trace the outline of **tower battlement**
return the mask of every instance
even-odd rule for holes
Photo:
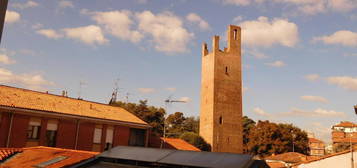
[[[213,51],[209,52],[208,48],[207,43],[203,43],[202,46],[202,56],[205,56],[209,54],[210,53],[223,52],[225,53],[230,52],[240,52],[241,48],[240,49],[241,37],[241,29],[239,26],[231,25],[228,27],[227,34],[227,47],[225,47],[223,51],[221,49],[220,51],[219,45],[220,37],[216,35],[217,36],[213,36],[212,41],[212,50]]]
[[[222,51],[219,47],[219,36],[214,36],[212,43],[212,50],[209,52],[207,44],[203,43],[202,48],[201,98],[200,113],[200,134],[212,147],[212,152],[220,152],[243,153],[242,103],[241,57],[241,30],[239,26],[229,25],[227,32],[227,47]]]

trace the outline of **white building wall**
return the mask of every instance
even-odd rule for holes
[[[335,156],[334,156],[320,160],[309,163],[299,165],[298,168],[351,168],[351,153],[345,153],[347,154],[343,154]],[[353,152],[354,156],[354,168],[357,168],[357,152]]]

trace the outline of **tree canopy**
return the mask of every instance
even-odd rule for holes
[[[177,138],[181,136],[180,135],[186,132],[193,132],[198,134],[199,128],[199,119],[195,117],[185,117],[183,113],[181,112],[175,112],[174,114],[170,114],[167,118],[166,120],[167,130],[166,129],[168,138],[169,137],[173,137]]]
[[[111,102],[110,105],[115,106],[121,107],[134,114],[144,121],[148,123],[152,128],[152,132],[158,136],[162,136],[163,134],[163,126],[165,111],[163,108],[159,108],[152,106],[148,106],[147,104],[148,100],[140,100],[138,104],[134,103],[126,103],[121,101]]]
[[[308,150],[308,140],[306,132],[291,124],[279,124],[267,121],[260,121],[256,122],[245,115],[243,118],[243,138],[244,152],[247,153],[264,156],[267,155],[284,153],[293,151],[293,143],[294,145],[294,151],[300,153],[307,154]],[[166,132],[167,137],[181,138],[202,150],[206,151],[210,151],[210,146],[203,138],[199,136],[199,117],[185,117],[182,112],[176,112],[167,116],[166,123]],[[121,107],[134,114],[152,126],[152,132],[158,136],[163,136],[165,109],[147,105],[148,101],[146,100],[140,100],[139,103],[127,103],[119,101],[111,102],[110,105]]]
[[[282,153],[295,151],[300,153],[307,154],[308,152],[308,140],[307,133],[300,129],[301,128],[296,127],[291,124],[280,124],[274,123],[267,121],[259,121],[255,126],[250,128],[246,145],[248,153],[256,155],[264,156],[274,154],[278,154]]]
[[[192,132],[187,132],[183,133],[180,137],[180,139],[182,139],[198,148],[203,151],[209,151],[211,150],[211,146],[200,136],[196,133]]]

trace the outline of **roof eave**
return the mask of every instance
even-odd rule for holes
[[[99,122],[112,123],[116,125],[124,125],[138,127],[145,128],[147,129],[152,127],[148,124],[146,124],[131,122],[123,121],[107,119],[91,117],[87,116],[82,116],[70,114],[60,113],[61,112],[46,111],[31,109],[26,108],[12,107],[8,106],[0,105],[0,109],[9,110],[9,112],[17,113],[28,114],[29,112],[35,114],[45,114],[58,117],[62,117],[64,116],[73,119],[87,120]]]

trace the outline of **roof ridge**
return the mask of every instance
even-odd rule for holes
[[[70,149],[62,148],[53,147],[41,146],[35,146],[33,147],[26,147],[22,148],[23,150],[38,149],[44,149],[59,150],[68,151],[75,152],[86,153],[90,154],[94,154],[96,155],[100,153],[98,152],[89,151],[81,150]]]
[[[45,95],[54,96],[58,97],[71,99],[79,101],[88,102],[97,104],[102,105],[104,105],[116,108],[121,108],[123,107],[116,106],[112,106],[109,104],[102,103],[88,100],[81,99],[65,96],[63,96],[56,94],[48,92],[49,93],[39,91],[33,90],[17,87],[10,86],[6,85],[0,84],[0,87],[5,87],[9,88],[22,90],[25,91],[32,92]]]

